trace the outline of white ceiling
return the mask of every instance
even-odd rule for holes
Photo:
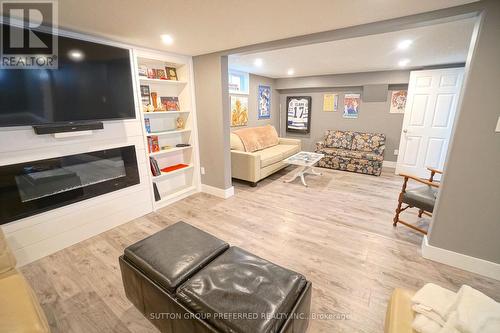
[[[474,0],[293,0],[144,0],[140,1],[128,0],[59,0],[59,25],[74,31],[92,34],[127,43],[184,54],[197,55],[258,43],[383,20],[474,2]],[[175,42],[170,47],[161,43],[160,34],[171,34]]]
[[[230,56],[229,61],[230,68],[274,78],[289,77],[287,73],[288,69],[293,68],[295,72],[293,76],[302,76],[349,73],[403,69],[397,63],[403,59],[411,59],[410,63],[404,68],[416,68],[420,67],[465,62],[471,39],[475,18],[457,21],[394,32],[302,46],[252,54]],[[397,46],[401,40],[412,40],[413,42],[407,50],[399,50]],[[254,65],[255,59],[262,59],[262,66],[258,67]]]

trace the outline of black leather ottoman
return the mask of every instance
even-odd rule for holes
[[[125,249],[124,255],[120,257],[120,265],[126,294],[129,299],[161,332],[178,333],[223,332],[248,333],[302,333],[306,331],[310,312],[311,294],[311,284],[302,275],[276,265],[237,247],[232,247],[215,237],[185,223],[179,222]]]

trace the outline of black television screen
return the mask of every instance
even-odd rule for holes
[[[58,69],[0,69],[0,126],[37,125],[39,124],[134,118],[135,114],[131,67],[129,50],[66,37],[58,36]]]

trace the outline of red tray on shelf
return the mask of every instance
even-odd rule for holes
[[[178,164],[174,165],[161,169],[162,172],[166,173],[174,171],[180,169],[188,167],[190,165],[184,164]]]

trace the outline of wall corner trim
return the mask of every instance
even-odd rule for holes
[[[225,199],[232,197],[234,194],[234,188],[232,185],[230,188],[226,189],[222,189],[208,185],[204,184],[201,184],[201,191],[205,193],[209,194]]]
[[[422,257],[451,266],[498,280],[500,280],[500,264],[473,257],[441,248],[429,245],[427,236],[424,236],[422,244]]]

